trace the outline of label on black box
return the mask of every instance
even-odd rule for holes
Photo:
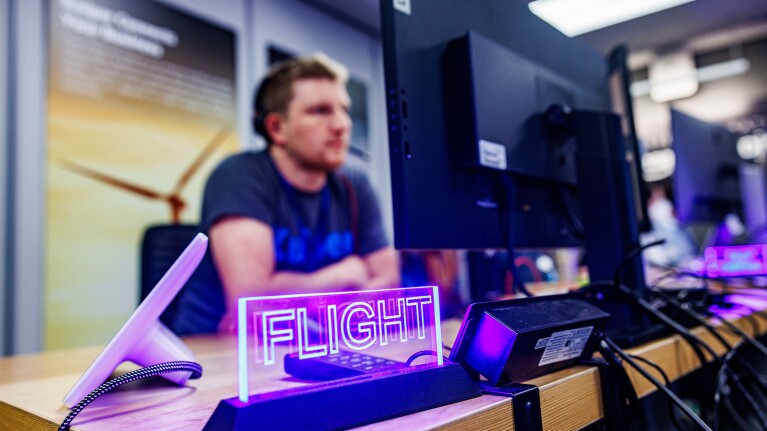
[[[549,337],[548,342],[538,365],[541,366],[549,364],[579,357],[582,353],[593,329],[593,325],[588,327],[579,328],[556,332]]]

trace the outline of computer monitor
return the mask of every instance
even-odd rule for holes
[[[579,41],[567,37],[530,12],[523,2],[503,0],[421,0],[417,2],[381,1],[381,8],[393,199],[395,247],[402,249],[504,249],[584,246],[591,280],[613,280],[618,267],[624,268],[618,278],[632,288],[644,289],[641,258],[622,262],[639,244],[635,205],[636,183],[631,181],[619,116],[612,113],[608,90],[609,60]],[[637,319],[623,306],[615,313],[626,316],[626,325]],[[623,324],[614,316],[613,324]]]
[[[564,247],[583,246],[587,240],[582,224],[588,218],[583,210],[584,197],[597,199],[586,211],[605,211],[596,216],[619,224],[635,223],[633,185],[614,194],[631,202],[606,202],[605,194],[612,185],[600,184],[598,190],[584,187],[592,173],[577,164],[579,155],[594,156],[612,164],[612,150],[612,130],[595,131],[588,140],[575,143],[573,125],[549,108],[554,104],[585,112],[611,112],[608,90],[608,60],[587,46],[562,34],[517,2],[502,0],[467,2],[460,0],[424,0],[410,4],[406,11],[395,2],[382,1],[382,18],[396,248],[405,249],[477,249],[517,247]],[[618,252],[601,253],[597,246],[587,250],[588,256],[606,255],[610,269],[599,274],[601,279],[614,270],[615,257],[622,258],[639,241],[635,237]],[[614,158],[624,165],[615,167],[616,175],[629,175],[624,153]],[[626,216],[610,213],[617,206],[632,209]],[[606,259],[592,259],[593,267]]]
[[[160,316],[199,265],[207,249],[208,238],[200,232],[190,243],[161,279],[65,397],[63,402],[66,407],[72,408],[107,379],[122,362],[130,361],[143,366],[148,366],[169,361],[193,361],[193,353],[178,337],[160,322]],[[161,375],[165,378],[180,385],[184,384],[190,376],[191,372],[175,372]]]
[[[633,188],[635,190],[634,199],[635,216],[639,230],[643,232],[649,232],[652,228],[649,216],[647,204],[650,197],[650,185],[644,180],[642,162],[642,150],[637,136],[634,115],[633,102],[630,90],[631,81],[628,63],[629,47],[625,44],[621,44],[612,49],[608,57],[609,67],[608,83],[612,110],[620,116],[623,135],[625,140],[629,165],[629,171]]]
[[[728,214],[742,215],[742,210],[739,167],[741,160],[737,152],[737,142],[739,135],[730,131],[724,126],[706,122],[672,109],[671,114],[672,142],[676,163],[673,178],[673,193],[677,218],[683,223],[699,222],[715,224],[721,223]]]
[[[395,247],[404,249],[463,248],[469,249],[506,248],[507,218],[503,211],[504,191],[499,178],[507,174],[519,183],[512,213],[517,247],[580,246],[577,229],[572,226],[570,210],[578,205],[573,140],[554,141],[543,127],[543,116],[549,106],[558,102],[575,108],[606,111],[610,108],[607,90],[607,62],[598,53],[558,32],[515,1],[490,1],[434,0],[413,2],[409,14],[397,9],[396,2],[382,2],[383,35],[392,177]]]
[[[743,206],[743,217],[746,228],[747,236],[747,241],[753,244],[763,244],[767,243],[767,171],[764,161],[760,162],[750,162],[742,163],[740,169],[740,174],[741,194],[744,198],[742,202]]]

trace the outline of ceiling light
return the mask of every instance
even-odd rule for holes
[[[750,70],[750,61],[744,58],[738,58],[698,68],[696,74],[698,83],[704,83],[716,80],[733,77],[744,74]],[[630,86],[630,90],[632,97],[640,97],[650,94],[651,85],[649,80],[633,81]]]
[[[744,58],[738,58],[727,61],[714,64],[707,66],[701,67],[697,69],[697,77],[699,82],[706,82],[740,75],[746,73],[750,68],[750,62]]]
[[[554,0],[535,0],[528,5],[532,12],[568,36],[574,36],[646,15],[693,1],[692,0]]]
[[[653,101],[659,103],[691,96],[697,92],[699,85],[694,58],[691,52],[687,51],[679,51],[658,58],[650,64],[648,72],[650,91],[650,96]]]
[[[763,160],[767,151],[767,134],[764,130],[740,137],[737,143],[737,151],[740,157],[745,160],[754,160],[759,161]]]

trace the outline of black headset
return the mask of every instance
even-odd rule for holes
[[[262,109],[263,105],[263,99],[266,88],[271,85],[271,80],[267,77],[261,84],[258,89],[253,100],[253,112],[255,113],[252,124],[255,132],[265,138],[268,143],[271,139],[269,136],[265,127],[265,119],[269,112]]]
[[[263,137],[268,140],[270,139],[267,132],[265,128],[265,117],[270,112],[266,111],[267,112],[258,112],[253,118],[253,128],[255,132]]]

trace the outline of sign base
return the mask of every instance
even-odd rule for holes
[[[480,396],[480,387],[459,364],[450,362],[440,366],[417,366],[410,369],[355,377],[251,396],[247,404],[236,397],[222,400],[205,426],[204,431],[231,430],[304,430],[309,429],[324,430],[348,428],[397,417]]]

